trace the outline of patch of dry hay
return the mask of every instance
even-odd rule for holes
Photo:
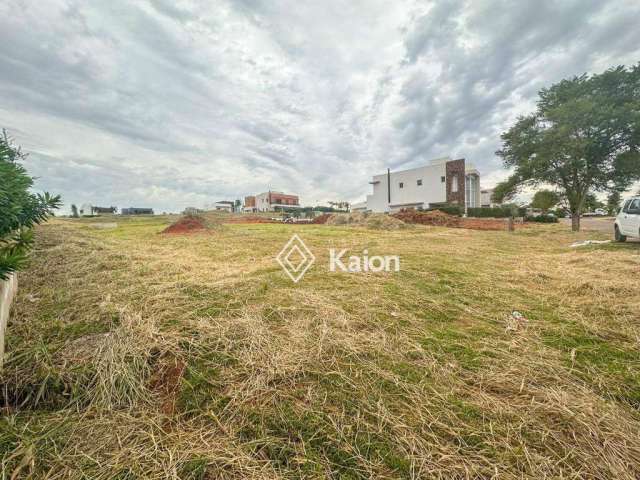
[[[331,225],[344,225],[363,226],[369,229],[376,230],[394,230],[398,229],[409,228],[410,226],[401,220],[389,215],[376,213],[371,213],[353,212],[346,214],[333,214],[327,219],[326,224]]]

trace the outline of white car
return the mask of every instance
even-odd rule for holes
[[[618,214],[615,221],[615,240],[621,242],[626,241],[627,237],[640,237],[640,197],[634,197],[626,201]]]

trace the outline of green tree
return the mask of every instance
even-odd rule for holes
[[[539,209],[546,213],[550,209],[559,203],[560,199],[557,193],[550,190],[538,190],[535,194],[532,200],[531,206],[536,209]]]
[[[77,218],[79,217],[78,210],[77,206],[74,204],[72,204],[71,207],[72,216],[73,218]]]
[[[583,208],[582,213],[589,212],[593,212],[597,209],[604,209],[605,205],[603,202],[599,201],[595,194],[589,193],[585,199]]]
[[[548,184],[555,187],[569,207],[574,232],[580,229],[580,218],[588,193],[624,191],[640,178],[640,64],[629,69],[618,67],[593,76],[584,75],[563,81],[540,91],[535,113],[519,118],[516,124],[501,136],[503,145],[496,154],[502,158],[504,166],[514,170],[513,174],[495,189],[494,195],[499,201],[515,196],[522,187]]]
[[[349,202],[345,201],[328,201],[329,205],[337,211],[342,211],[346,212],[349,211],[350,206]]]
[[[33,180],[19,162],[25,158],[24,154],[14,146],[4,130],[0,139],[0,279],[7,279],[9,275],[23,267],[27,259],[27,254],[33,243],[33,227],[42,222],[61,205],[60,196],[52,196],[47,193],[41,194],[34,194],[29,191],[33,184]]]
[[[615,215],[620,207],[621,199],[621,195],[619,191],[614,191],[609,194],[607,201],[607,210],[610,215]]]

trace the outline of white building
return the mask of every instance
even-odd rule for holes
[[[447,157],[433,160],[428,165],[403,171],[391,172],[374,176],[370,183],[373,187],[373,194],[368,196],[363,209],[363,204],[354,204],[351,210],[364,210],[376,212],[387,212],[400,210],[404,208],[431,208],[443,205],[458,205],[469,207],[480,207],[480,174],[471,164],[467,165],[464,159],[453,160]]]
[[[352,203],[350,208],[351,212],[363,212],[367,210],[367,202],[365,201],[363,202]]]
[[[496,202],[494,202],[492,198],[494,191],[493,189],[482,189],[481,192],[481,207],[486,208],[490,208],[499,206],[500,204]]]
[[[296,209],[301,208],[299,201],[299,197],[296,195],[285,194],[281,192],[273,191],[269,191],[255,195],[255,198],[253,207],[256,211],[263,212],[275,211],[279,209]]]
[[[219,201],[214,204],[214,210],[219,211],[233,212],[234,210],[234,202],[230,201]]]

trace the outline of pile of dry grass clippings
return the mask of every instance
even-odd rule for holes
[[[353,212],[351,213],[344,213],[333,214],[328,217],[325,223],[329,225],[345,225],[360,226],[375,230],[395,230],[409,227],[401,220],[390,215],[378,213],[371,213]]]
[[[406,209],[392,215],[393,217],[410,224],[418,224],[449,227],[461,227],[462,222],[460,217],[450,215],[439,210],[424,211],[420,211],[412,209]]]

